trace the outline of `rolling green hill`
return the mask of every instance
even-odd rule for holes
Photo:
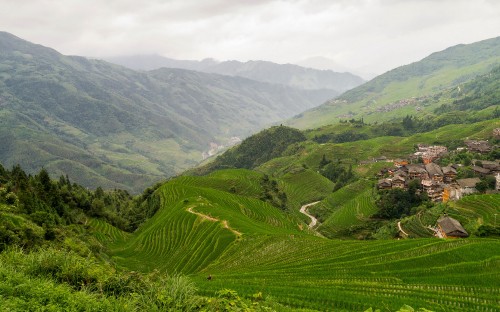
[[[463,84],[479,75],[485,74],[489,72],[500,64],[500,37],[471,44],[454,46],[443,51],[434,53],[418,62],[396,68],[358,87],[348,91],[331,101],[298,115],[288,122],[289,125],[300,128],[313,128],[338,122],[341,119],[362,118],[369,122],[388,120],[392,118],[412,115],[424,118],[437,107],[454,101],[448,94],[454,89],[458,89]],[[448,93],[441,96],[441,92]]]
[[[150,72],[138,72],[101,61],[74,56],[65,56],[49,48],[27,42],[5,32],[0,32],[0,140],[0,161],[7,167],[20,163],[28,172],[35,172],[44,167],[55,176],[66,174],[73,180],[89,187],[120,188],[138,192],[154,182],[179,173],[202,160],[202,152],[208,150],[211,142],[227,145],[231,137],[248,135],[268,124],[290,117],[299,112],[319,104],[333,95],[325,91],[298,90],[287,86],[265,83],[247,79],[175,69],[162,69]]]

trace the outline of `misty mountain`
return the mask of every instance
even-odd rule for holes
[[[206,150],[211,142],[223,144],[233,136],[244,137],[271,123],[279,121],[319,104],[334,94],[329,90],[304,90],[242,78],[177,69],[161,69],[148,72],[139,72],[102,61],[76,56],[65,56],[52,49],[31,43],[4,32],[0,32],[0,162],[8,167],[19,163],[31,173],[44,167],[53,175],[68,174],[70,179],[89,187],[103,186],[139,191],[154,182],[176,174],[201,161],[201,153]]]
[[[263,82],[285,85],[306,90],[317,90],[324,89],[333,91],[339,94],[347,90],[354,88],[364,82],[361,77],[346,72],[340,73],[329,70],[319,70],[311,68],[307,68],[291,64],[278,64],[266,61],[250,61],[246,62],[234,61],[230,61],[218,62],[212,59],[205,59],[201,61],[181,60],[177,60],[156,55],[141,55],[137,56],[126,56],[110,58],[105,59],[110,62],[137,70],[150,70],[164,67],[169,68],[177,68],[193,70],[209,73],[215,73],[225,75],[243,77]]]

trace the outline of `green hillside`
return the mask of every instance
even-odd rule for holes
[[[102,61],[73,56],[65,56],[51,49],[25,41],[5,32],[0,32],[0,141],[0,160],[7,168],[20,163],[31,174],[44,167],[54,176],[65,175],[85,186],[127,189],[136,193],[156,182],[179,173],[201,161],[202,153],[209,150],[211,142],[227,146],[232,137],[244,137],[272,123],[277,122],[321,103],[333,95],[323,91],[300,90],[281,85],[265,83],[239,77],[233,77],[175,69],[162,69],[150,72],[138,72]]]
[[[260,195],[254,191],[260,188],[257,181],[231,186],[240,190],[245,196],[234,194],[230,191],[219,190],[224,183],[241,178],[248,181],[247,172],[238,170],[224,172],[225,180],[218,175],[212,177],[181,177],[166,183],[154,193],[158,197],[160,208],[153,218],[149,219],[128,241],[111,245],[113,260],[124,267],[145,271],[156,268],[185,273],[200,271],[223,254],[229,245],[236,244],[245,237],[258,234],[265,235],[299,234],[298,220],[284,214],[279,209],[253,197]],[[243,184],[247,186],[239,189]]]
[[[195,280],[206,295],[222,287],[228,287],[242,294],[251,294],[261,291],[296,308],[343,311],[363,311],[372,307],[393,311],[405,304],[415,307],[423,307],[435,311],[495,311],[498,307],[500,263],[498,257],[499,241],[478,239],[450,241],[427,239],[395,241],[342,241],[308,237],[297,237],[291,238],[272,237],[253,240],[232,248],[216,263],[206,269]],[[210,272],[215,280],[208,284],[203,278]]]
[[[391,119],[396,117],[400,118],[409,115],[424,118],[440,105],[452,103],[456,94],[452,95],[452,91],[457,91],[464,83],[489,72],[500,64],[500,38],[494,38],[471,44],[454,46],[443,51],[434,53],[418,62],[396,68],[358,87],[348,91],[337,98],[297,116],[288,122],[290,126],[301,128],[313,128],[338,122],[340,119],[362,118],[366,121],[371,122]]]

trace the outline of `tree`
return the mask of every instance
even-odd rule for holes
[[[404,129],[407,130],[412,130],[414,127],[414,123],[413,116],[405,115],[407,116],[403,118],[402,124]]]

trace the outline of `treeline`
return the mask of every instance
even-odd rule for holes
[[[287,194],[279,189],[277,181],[269,178],[266,174],[261,178],[260,183],[262,190],[261,195],[259,199],[285,211],[289,210],[288,209],[287,205],[288,201]]]
[[[319,171],[321,175],[322,175],[334,183],[335,183],[333,191],[337,191],[344,186],[356,180],[356,176],[354,174],[352,169],[352,165],[346,166],[340,163],[340,160],[334,162],[328,159],[323,155],[319,165]]]
[[[396,189],[380,191],[376,204],[379,209],[379,211],[373,216],[384,219],[394,219],[415,214],[418,207],[427,202],[432,207],[432,203],[430,202],[426,193],[420,190],[420,181],[416,179],[410,182],[407,190],[401,189]]]
[[[383,136],[401,136],[403,137],[415,135],[417,133],[423,133],[431,131],[450,124],[468,124],[496,118],[500,118],[500,110],[497,108],[490,113],[492,114],[475,115],[465,111],[445,111],[438,116],[432,117],[420,118],[410,115],[405,116],[401,119],[380,123],[376,122],[372,124],[361,122],[363,120],[353,120],[341,121],[342,124],[348,124],[352,126],[350,129],[337,133],[336,132],[317,134],[311,139],[318,143],[340,143],[351,142],[370,139]]]
[[[500,105],[500,66],[493,69],[490,73],[481,76],[456,88],[451,96],[456,99],[450,104],[443,104],[434,111],[439,114],[452,111],[481,110],[488,107],[496,105]],[[500,117],[500,112],[497,107],[493,113],[495,118]]]
[[[93,191],[71,182],[67,176],[62,176],[57,180],[52,180],[45,168],[33,176],[28,174],[18,165],[9,170],[0,165],[0,226],[0,250],[9,245],[18,245],[22,247],[29,248],[58,238],[62,239],[63,232],[62,228],[74,224],[86,224],[88,217],[100,218],[125,231],[133,231],[146,219],[153,215],[159,206],[152,195],[156,186],[148,189],[141,195],[135,197],[124,190],[115,190],[105,191],[99,187]]]

